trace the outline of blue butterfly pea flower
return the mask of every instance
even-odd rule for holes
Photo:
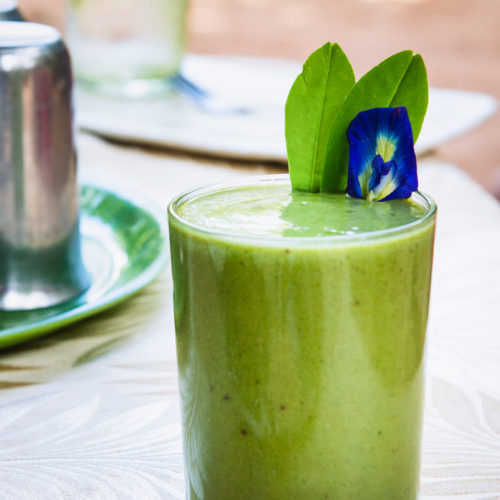
[[[364,198],[371,201],[383,201],[399,198],[408,198],[418,187],[415,155],[412,130],[407,111],[405,107],[375,108],[360,112],[351,123],[347,132],[347,137],[349,144],[349,162],[347,192],[351,197]]]

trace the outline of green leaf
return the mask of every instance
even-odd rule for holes
[[[412,128],[414,142],[416,142],[420,132],[428,106],[428,87],[427,74],[424,62],[420,55],[416,54],[413,58],[402,80],[396,93],[390,103],[390,107],[406,106]]]
[[[354,85],[355,79],[352,68],[346,56],[338,44],[327,43],[311,54],[303,66],[303,70],[292,86],[285,107],[285,133],[290,174],[293,190],[316,192],[320,190],[324,171],[328,156],[328,146],[331,128],[342,104]]]
[[[331,192],[341,192],[345,191],[347,179],[349,150],[346,135],[347,130],[351,122],[361,111],[377,107],[389,107],[392,101],[397,95],[398,90],[413,59],[412,52],[408,50],[397,53],[383,61],[362,77],[356,84],[345,100],[337,115],[330,134],[327,151],[327,166],[324,171],[321,188],[322,191]],[[406,83],[403,88],[407,87]]]

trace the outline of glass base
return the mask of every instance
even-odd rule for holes
[[[170,77],[158,78],[139,78],[123,81],[99,80],[99,81],[82,78],[77,75],[76,80],[77,84],[83,91],[116,97],[135,99],[143,99],[152,98],[171,93],[172,89],[172,85],[170,82]]]

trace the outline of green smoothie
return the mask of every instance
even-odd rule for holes
[[[169,208],[176,333],[183,425],[187,497],[201,500],[416,499],[418,489],[423,397],[423,357],[430,284],[435,206],[417,192],[409,199],[379,203],[354,199],[342,194],[291,193],[287,176],[274,176],[237,186],[197,190],[179,198]]]

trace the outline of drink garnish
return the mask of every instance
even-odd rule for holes
[[[339,111],[355,84],[355,77],[350,62],[338,44],[327,43],[312,53],[304,64],[302,73],[296,79],[291,89],[286,103],[285,116],[285,132],[292,185],[297,190],[312,192],[321,191],[325,167],[329,162],[328,146],[332,126]]]
[[[311,54],[305,63],[302,72],[292,85],[285,108],[285,132],[292,189],[299,191],[340,193],[345,191],[348,184],[348,167],[352,163],[348,194],[378,200],[409,197],[408,190],[417,184],[412,178],[407,179],[407,175],[414,170],[414,166],[399,163],[414,157],[413,143],[418,137],[428,104],[428,87],[426,70],[421,56],[408,50],[397,53],[381,62],[355,83],[351,65],[341,48],[336,44],[328,43]],[[397,134],[398,152],[397,157],[389,157],[388,153],[373,156],[368,167],[367,160],[360,164],[362,152],[356,151],[375,137],[382,137],[387,130],[376,132],[394,110],[406,107],[406,116],[402,111],[395,112],[400,118],[393,123],[398,127]],[[357,140],[348,141],[347,132],[353,122]],[[379,109],[355,121],[359,114],[373,109]],[[402,126],[404,114],[410,127]],[[358,187],[354,178],[362,173]],[[403,145],[410,147],[411,153],[403,149]],[[388,108],[386,115],[378,108]],[[363,131],[369,135],[362,139]]]
[[[360,112],[351,123],[347,132],[347,139],[349,143],[349,160],[347,192],[351,197],[364,198],[370,201],[382,201],[399,198],[408,198],[418,187],[416,163],[416,157],[413,145],[413,136],[407,110],[404,106],[394,108],[375,108]]]

